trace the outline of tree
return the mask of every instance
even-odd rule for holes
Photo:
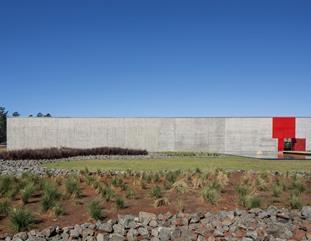
[[[15,117],[19,117],[21,115],[17,112],[13,112],[12,116]]]
[[[40,111],[37,115],[37,117],[43,117],[43,115]]]
[[[46,113],[48,114],[44,115],[44,117],[52,117],[50,113]]]
[[[33,117],[33,115],[31,114],[27,117]]]
[[[5,110],[5,107],[0,107],[0,143],[5,143],[6,141],[6,127],[7,117],[8,111]]]

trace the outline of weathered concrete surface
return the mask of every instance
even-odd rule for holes
[[[272,138],[272,118],[19,118],[8,118],[8,149],[38,148],[51,147],[66,147],[87,148],[105,146],[146,149],[149,151],[205,151],[237,154],[263,152],[277,152],[277,140]],[[307,138],[307,149],[311,149],[311,118],[297,118],[297,138]]]
[[[299,138],[306,138],[306,150],[311,150],[311,118],[297,118],[296,121],[296,137]]]

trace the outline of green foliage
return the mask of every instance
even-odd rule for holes
[[[117,178],[113,178],[111,184],[116,187],[120,187],[123,183],[123,180],[119,178],[115,177]]]
[[[10,217],[10,222],[13,229],[18,232],[25,230],[27,230],[29,227],[34,221],[34,219],[32,215],[29,210],[23,209],[15,209],[11,212]]]
[[[56,204],[52,209],[54,213],[57,217],[61,215],[65,214],[65,210],[64,209],[60,204]]]
[[[122,182],[121,186],[120,186],[122,191],[125,191],[129,189],[129,186],[127,184],[123,183]]]
[[[240,196],[239,201],[242,206],[249,209],[253,208],[257,208],[260,207],[261,203],[261,201],[260,197],[259,197],[255,195],[247,194],[249,195]]]
[[[249,185],[241,184],[237,186],[236,190],[240,197],[241,196],[245,196],[251,192]]]
[[[76,198],[80,198],[81,196],[81,190],[79,186],[79,184],[77,180],[77,178],[71,176],[67,180],[66,178],[65,185],[65,186],[67,194],[71,196],[72,197]]]
[[[6,123],[7,121],[7,117],[8,111],[6,111],[4,107],[0,107],[0,144],[2,143],[6,143],[6,135],[7,127]]]
[[[116,200],[116,207],[117,209],[121,209],[124,208],[125,204],[124,205],[124,201],[122,197],[117,197]]]
[[[0,215],[1,217],[5,217],[9,215],[10,209],[10,205],[8,201],[2,201],[4,202],[0,202]]]
[[[272,192],[274,197],[279,197],[283,191],[283,187],[282,186],[278,184],[274,184],[272,188]]]
[[[166,175],[165,177],[166,181],[167,181],[172,184],[172,183],[176,182],[178,175],[179,177],[180,171],[169,171]]]
[[[301,203],[298,195],[294,193],[292,193],[289,198],[289,203],[291,208],[296,209],[300,209],[302,208],[302,204]]]
[[[158,186],[157,186],[151,189],[151,196],[156,199],[158,199],[162,197],[162,192],[160,187]]]
[[[202,197],[205,198],[203,199],[208,201],[212,204],[215,204],[219,198],[219,193],[217,189],[213,187],[209,186],[211,187],[207,187],[202,190]]]
[[[8,193],[14,188],[14,184],[15,182],[13,177],[11,176],[5,175],[0,177],[0,195],[3,196],[7,196]]]
[[[102,219],[103,215],[102,214],[102,209],[101,209],[99,201],[95,200],[93,200],[88,206],[88,210],[90,215],[93,219],[98,220]]]
[[[136,198],[136,194],[133,189],[129,188],[126,190],[126,198],[131,199],[135,199]]]
[[[160,181],[160,177],[158,173],[155,173],[153,176],[153,182],[156,183]]]
[[[31,182],[27,184],[21,191],[21,198],[24,204],[28,203],[29,200],[33,194],[35,190],[35,185]]]
[[[43,210],[46,211],[56,206],[58,200],[60,199],[61,195],[58,191],[56,186],[50,183],[48,183],[46,182],[43,189],[42,206]]]
[[[111,187],[110,186],[106,186],[102,188],[101,193],[102,196],[107,202],[112,200],[114,198],[115,194]]]
[[[301,179],[296,177],[297,178],[292,178],[295,180],[293,180],[291,188],[292,188],[293,192],[297,193],[295,194],[299,194],[303,192],[304,192],[305,188],[303,183]]]

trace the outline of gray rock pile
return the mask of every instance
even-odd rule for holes
[[[24,172],[31,172],[40,175],[46,175],[47,169],[41,166],[42,164],[59,162],[67,161],[90,160],[127,160],[136,159],[134,160],[141,159],[154,159],[169,158],[165,154],[157,153],[150,153],[147,155],[108,155],[86,156],[79,156],[68,158],[57,159],[35,160],[4,160],[0,159],[0,174],[5,175],[15,175],[19,176]],[[50,169],[49,168],[48,172],[52,175],[67,175],[77,171],[72,170]]]
[[[175,215],[169,213],[157,215],[145,212],[140,212],[138,216],[128,215],[119,215],[117,220],[110,220],[93,224],[89,223],[67,227],[50,227],[40,231],[33,230],[27,233],[25,232],[18,233],[13,236],[2,237],[2,240],[11,241],[45,241],[49,240],[54,241],[76,240],[87,241],[121,241],[125,240],[132,241],[140,240],[163,241],[173,240],[180,241],[205,241],[227,240],[260,241],[269,240],[273,241],[298,240],[311,240],[311,206],[306,206],[300,211],[281,209],[272,206],[265,210],[259,209],[226,211],[186,214],[182,213]]]

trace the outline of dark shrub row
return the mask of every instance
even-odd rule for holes
[[[55,159],[72,157],[77,156],[101,155],[146,155],[149,153],[145,150],[140,150],[120,148],[110,147],[100,147],[98,148],[83,149],[67,148],[56,148],[34,149],[28,149],[18,150],[6,151],[0,152],[0,159],[9,160],[29,160],[50,159]]]

